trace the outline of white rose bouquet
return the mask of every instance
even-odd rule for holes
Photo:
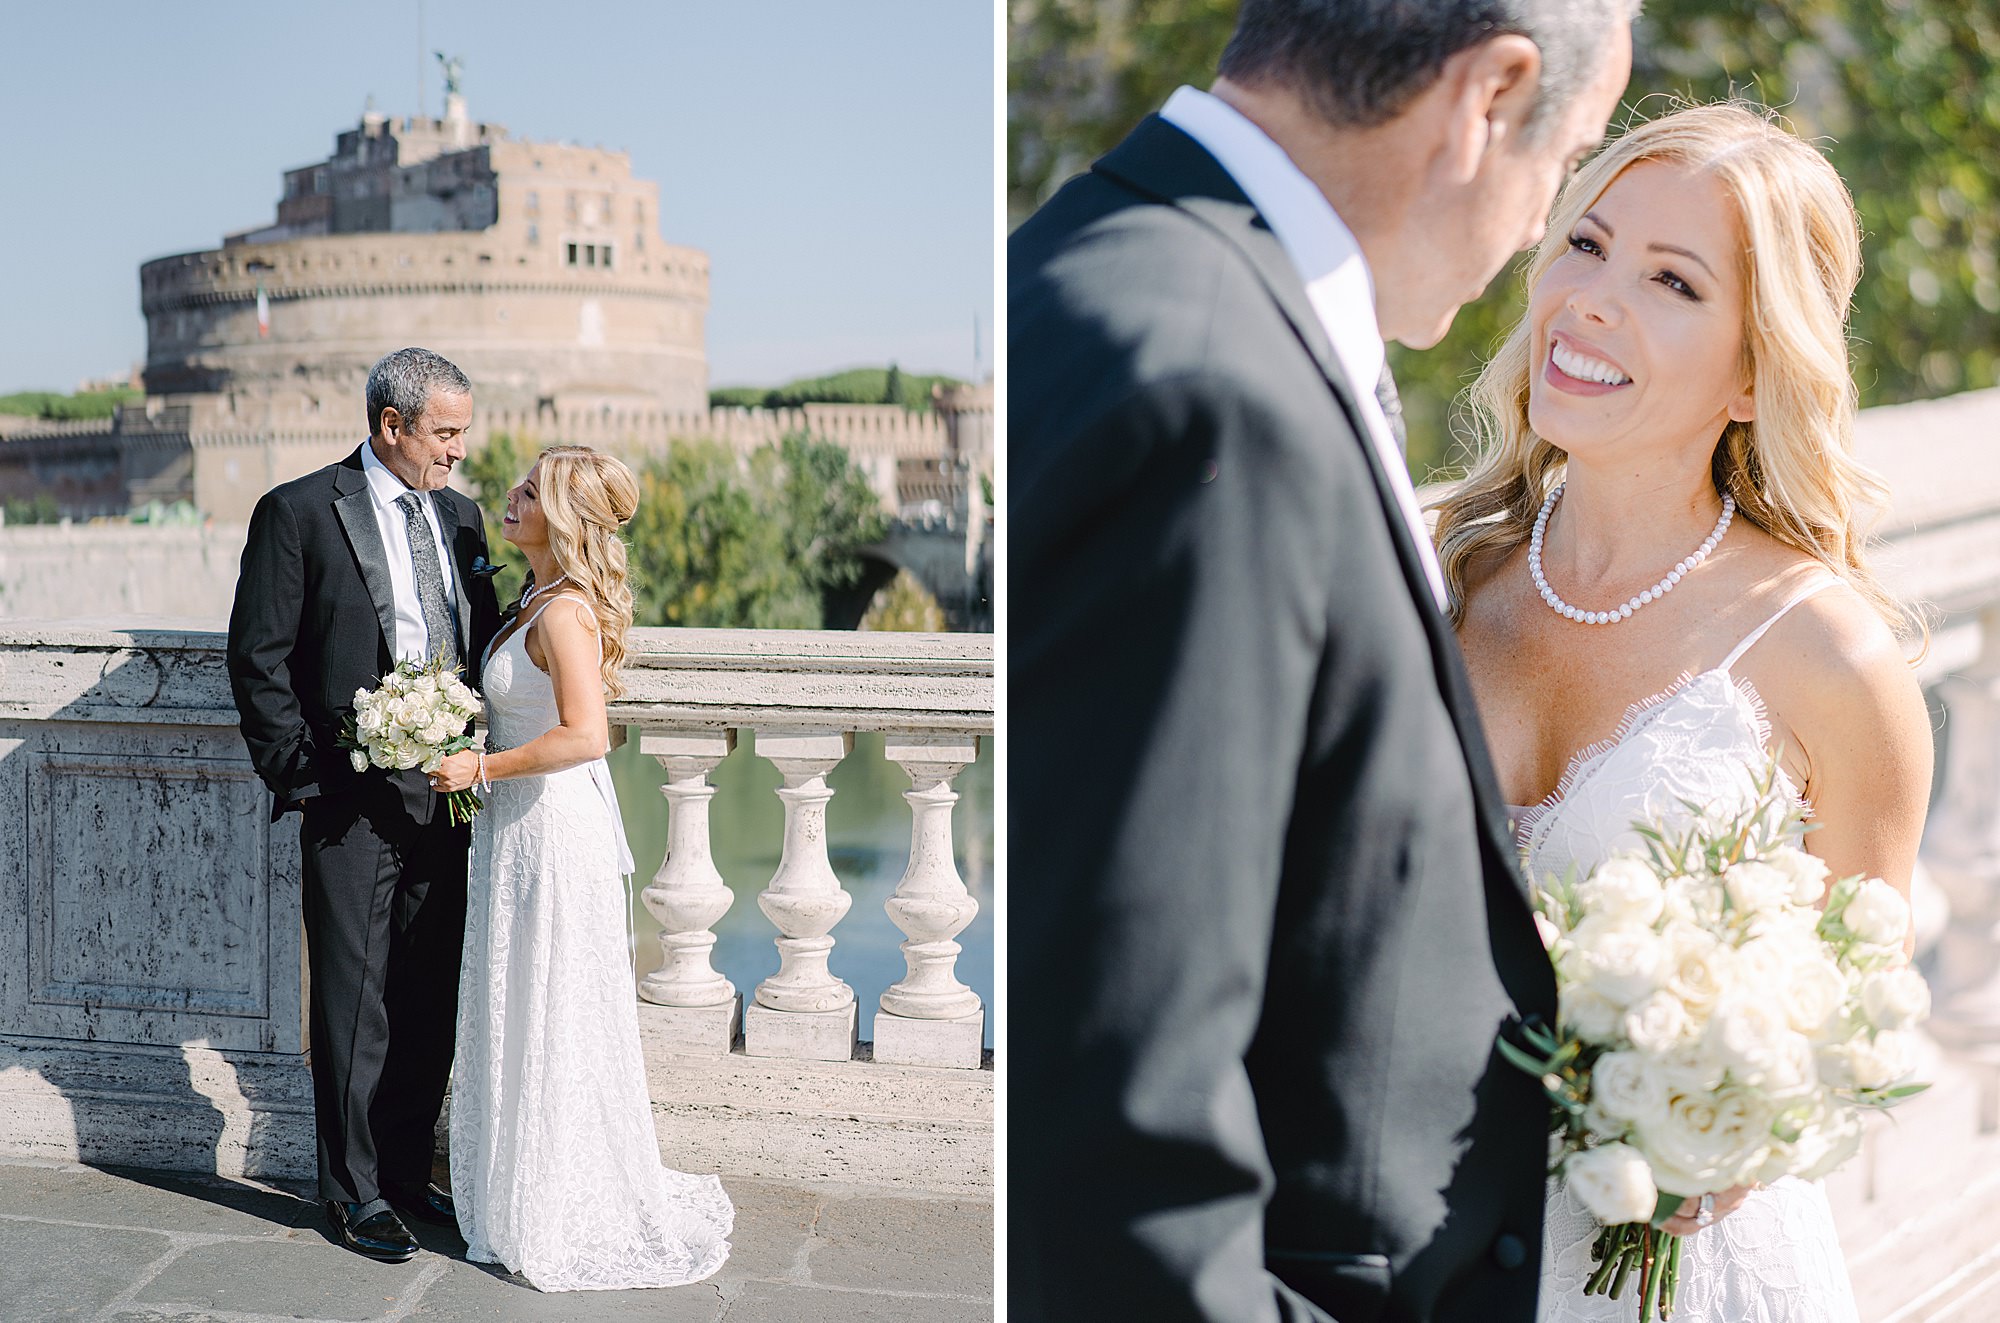
[[[1804,816],[1777,784],[1774,759],[1755,804],[1731,821],[1691,804],[1694,824],[1677,837],[1640,823],[1646,852],[1607,859],[1582,880],[1549,878],[1537,889],[1540,927],[1557,970],[1558,1026],[1531,1025],[1498,1047],[1511,1062],[1541,1079],[1553,1103],[1554,1171],[1604,1225],[1588,1290],[1617,1297],[1637,1272],[1640,1320],[1669,1317],[1677,1286],[1682,1240],[1656,1229],[1686,1198],[1793,1175],[1817,1180],[1844,1162],[1859,1146],[1862,1112],[1894,1105],[1929,1086],[1906,1082],[1916,1066],[1915,1026],[1929,1011],[1929,991],[1902,951],[1911,915],[1901,894],[1882,880],[1844,879],[1827,887],[1828,867],[1795,846]]]
[[[354,715],[346,720],[337,744],[348,751],[353,769],[359,773],[372,766],[385,769],[433,771],[447,756],[477,746],[477,740],[465,731],[482,707],[481,701],[461,678],[457,668],[437,659],[427,662],[404,660],[372,691],[358,688],[354,697]],[[468,824],[484,804],[472,790],[451,791],[446,798],[452,824]]]

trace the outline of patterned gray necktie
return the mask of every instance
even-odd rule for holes
[[[1375,388],[1376,397],[1390,426],[1391,433],[1399,450],[1407,454],[1407,440],[1405,423],[1399,395],[1386,360]]]
[[[456,665],[459,660],[451,608],[446,594],[441,567],[431,527],[421,511],[419,495],[407,491],[396,502],[405,517],[418,597],[430,643],[429,654],[431,658],[442,656],[449,665]]]

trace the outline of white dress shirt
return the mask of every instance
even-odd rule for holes
[[[429,637],[417,591],[406,516],[395,502],[413,489],[387,467],[375,453],[370,441],[361,445],[362,464],[378,529],[385,549],[395,603],[396,638],[390,640],[392,656],[399,661],[407,659],[424,660],[429,654]],[[420,507],[437,551],[449,611],[456,613],[453,563],[436,518],[431,493],[419,491]]]
[[[1215,158],[1265,219],[1301,277],[1310,302],[1354,390],[1369,442],[1375,447],[1415,544],[1440,611],[1448,606],[1444,579],[1400,448],[1374,391],[1387,359],[1376,316],[1371,273],[1357,241],[1321,191],[1260,128],[1220,98],[1185,85],[1172,94],[1159,115],[1191,137]]]

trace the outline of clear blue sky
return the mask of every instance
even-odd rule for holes
[[[972,376],[974,316],[989,369],[995,285],[994,12],[991,0],[618,0],[583,5],[489,0],[421,0],[424,44],[418,57],[418,0],[276,3],[271,0],[91,0],[38,4],[0,0],[0,388],[70,389],[79,379],[119,373],[145,356],[137,267],[154,256],[218,246],[222,235],[272,218],[284,169],[325,158],[372,93],[386,115],[415,111],[421,62],[426,113],[442,113],[442,83],[432,49],[462,56],[469,113],[521,136],[628,150],[636,175],[660,182],[663,237],[708,251],[713,269],[708,339],[712,384],[766,384],[867,363]]]

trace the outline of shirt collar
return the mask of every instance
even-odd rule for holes
[[[386,510],[394,510],[398,499],[404,494],[415,490],[389,469],[375,452],[371,441],[363,441],[361,448],[362,465],[372,497],[377,505]]]
[[[1269,225],[1303,281],[1307,296],[1357,392],[1372,394],[1384,368],[1386,352],[1376,319],[1372,277],[1357,240],[1321,191],[1259,127],[1222,99],[1185,85],[1172,94],[1159,115],[1189,135],[1218,161]]]

